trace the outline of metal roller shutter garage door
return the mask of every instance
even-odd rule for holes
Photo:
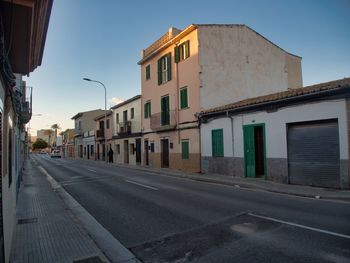
[[[331,120],[329,121],[325,121],[288,124],[288,136],[287,134],[288,151],[289,183],[294,184],[338,188],[340,187],[340,166],[339,145],[338,120]]]

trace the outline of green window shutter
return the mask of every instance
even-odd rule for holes
[[[212,156],[219,157],[223,157],[224,155],[223,135],[223,129],[219,129],[215,130],[212,130]]]
[[[188,39],[185,43],[185,51],[186,51],[185,55],[185,59],[189,57],[190,55],[190,47],[189,43],[190,43]]]
[[[167,71],[168,77],[168,81],[170,81],[172,77],[171,64],[171,53],[169,53],[165,56],[167,56],[167,67],[168,73]]]
[[[182,159],[189,159],[189,141],[183,141],[181,142],[182,150]]]
[[[149,80],[150,78],[150,65],[147,65],[146,68],[146,80]]]
[[[175,63],[178,63],[179,61],[179,48],[180,47],[176,46],[174,48],[174,57]]]
[[[148,102],[148,117],[151,117],[151,102]]]
[[[188,107],[188,103],[187,88],[184,88],[180,90],[180,108],[183,109]]]
[[[158,85],[161,85],[162,83],[162,75],[161,60],[163,59],[159,59],[158,62]]]
[[[148,118],[148,103],[145,103],[144,106],[144,118]]]

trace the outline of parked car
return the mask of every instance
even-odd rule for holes
[[[41,150],[40,153],[41,154],[45,154],[48,153],[44,150]]]
[[[59,150],[54,150],[53,152],[52,150],[51,157],[52,158],[61,158],[61,154]]]

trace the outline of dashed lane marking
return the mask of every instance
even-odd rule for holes
[[[137,185],[143,187],[148,188],[153,190],[157,190],[156,191],[160,189],[153,187],[143,184],[128,180],[125,180],[126,182]]]

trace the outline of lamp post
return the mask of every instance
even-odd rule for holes
[[[105,150],[104,154],[105,160],[106,163],[107,161],[107,138],[106,133],[107,125],[106,127],[107,117],[107,94],[105,85],[101,82],[96,80],[93,80],[88,78],[84,78],[82,79],[86,81],[98,83],[102,85],[104,89],[105,95],[105,109],[104,126],[104,132]]]

